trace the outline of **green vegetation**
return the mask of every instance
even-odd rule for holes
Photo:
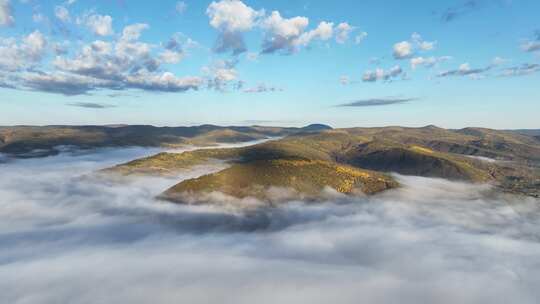
[[[299,132],[281,139],[243,148],[198,150],[181,154],[164,153],[118,166],[107,171],[123,174],[161,174],[172,175],[192,166],[204,164],[213,159],[228,161],[233,166],[220,172],[181,183],[167,191],[165,198],[181,197],[183,193],[205,193],[217,191],[236,197],[265,197],[265,191],[272,187],[283,187],[291,189],[305,196],[312,197],[327,186],[345,194],[351,194],[353,188],[369,194],[397,186],[390,177],[383,175],[378,183],[372,183],[370,179],[355,180],[351,187],[344,187],[350,176],[337,174],[339,168],[354,168],[358,170],[371,170],[370,177],[377,172],[394,172],[405,174],[494,184],[504,191],[535,196],[540,195],[540,143],[536,138],[512,132],[473,128],[458,130],[449,130],[429,126],[422,128],[404,128],[400,127],[337,129],[311,133]],[[489,162],[477,157],[487,157],[495,159]]]
[[[297,133],[316,132],[330,127],[322,125],[311,125],[304,128],[286,128],[253,126],[249,127],[224,127],[208,125],[189,127],[177,127],[131,126],[118,125],[120,126],[54,126],[36,127],[30,126],[0,127],[0,152],[10,154],[16,157],[38,157],[58,154],[57,146],[75,146],[79,148],[113,147],[132,146],[159,147],[206,146],[222,143],[244,142],[272,137],[279,137]],[[39,149],[39,153],[34,152]]]
[[[369,195],[398,186],[396,182],[391,178],[383,174],[324,161],[302,160],[268,160],[237,164],[217,173],[182,182],[166,191],[162,197],[170,200],[182,202],[187,201],[186,196],[194,195],[199,196],[206,193],[217,192],[238,198],[253,197],[264,200],[271,201],[279,200],[280,196],[272,195],[271,188],[283,188],[288,191],[293,190],[292,196],[307,199],[316,199],[320,197],[321,191],[327,187],[344,194],[351,194],[358,190]]]
[[[314,198],[326,187],[348,195],[359,191],[369,194],[395,187],[396,183],[384,173],[388,172],[495,184],[504,191],[535,196],[540,196],[540,141],[532,131],[501,131],[479,128],[470,128],[451,130],[430,126],[419,128],[398,127],[333,129],[324,125],[311,125],[304,128],[241,127],[222,127],[205,125],[196,127],[158,128],[149,126],[27,127],[0,127],[0,151],[22,157],[44,156],[57,153],[54,147],[58,145],[74,145],[81,148],[128,146],[159,146],[174,147],[190,145],[214,145],[218,143],[240,142],[276,136],[284,138],[242,148],[204,149],[181,153],[163,153],[129,162],[102,171],[124,175],[160,175],[173,176],[194,166],[206,164],[216,159],[228,162],[232,166],[220,172],[181,183],[167,191],[165,198],[178,197],[185,193],[207,193],[218,191],[234,197],[250,196],[269,199],[265,192],[272,188],[286,188],[302,196]]]

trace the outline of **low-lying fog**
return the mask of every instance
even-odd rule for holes
[[[86,176],[93,171],[158,151],[154,149],[130,148],[68,153],[48,158],[10,161],[0,164],[0,303],[337,303],[538,303],[540,296],[540,204],[538,200],[492,194],[488,186],[477,186],[434,179],[398,176],[403,188],[373,197],[343,200],[308,206],[295,202],[280,208],[247,215],[208,207],[179,206],[155,201],[153,197],[180,180],[215,170],[222,165],[197,168],[176,179],[138,178],[123,184],[115,184]]]

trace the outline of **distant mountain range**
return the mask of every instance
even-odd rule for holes
[[[101,147],[141,146],[148,147],[176,147],[192,145],[197,146],[204,146],[222,143],[245,142],[272,137],[280,137],[297,133],[306,133],[332,129],[329,125],[314,124],[301,128],[288,128],[253,126],[249,127],[237,126],[226,127],[211,125],[205,125],[189,127],[157,127],[145,125],[120,125],[98,126],[45,126],[41,127],[29,126],[0,127],[0,152],[17,157],[40,157],[58,154],[62,150],[60,146],[72,146],[83,149]]]
[[[230,163],[230,167],[219,172],[195,179],[184,181],[166,191],[161,197],[175,202],[188,203],[206,202],[212,198],[212,193],[220,192],[232,197],[240,198],[255,197],[271,203],[284,197],[273,195],[272,189],[288,189],[286,197],[318,199],[325,188],[348,195],[359,193],[371,194],[400,186],[387,172],[464,181],[476,183],[491,183],[501,191],[538,197],[540,193],[540,140],[533,136],[524,135],[519,132],[494,130],[481,128],[467,128],[456,130],[441,129],[433,125],[421,128],[409,128],[399,127],[332,129],[320,127],[307,133],[296,130],[281,139],[241,148],[205,149],[182,153],[162,153],[113,167],[104,171],[121,175],[166,175],[173,176],[193,166],[207,163],[213,159],[223,160]]]
[[[503,191],[534,196],[540,196],[540,134],[539,130],[496,130],[481,128],[468,128],[453,130],[429,126],[418,128],[395,127],[334,129],[324,124],[313,124],[302,128],[289,128],[252,126],[248,127],[203,125],[191,127],[158,127],[141,125],[89,126],[52,126],[38,127],[30,126],[0,127],[0,150],[3,160],[10,157],[26,158],[43,157],[60,153],[67,146],[83,149],[133,146],[156,147],[210,146],[222,143],[246,142],[268,138],[282,138],[247,147],[205,149],[182,153],[163,153],[117,166],[103,171],[123,175],[175,175],[196,165],[202,165],[214,159],[227,161],[231,167],[217,173],[182,182],[165,192],[161,197],[178,202],[193,202],[193,196],[200,200],[210,193],[219,192],[236,198],[253,197],[268,201],[275,199],[275,195],[269,195],[269,189],[289,189],[292,196],[316,199],[324,188],[350,195],[359,192],[371,194],[400,186],[388,172],[474,182],[491,183]]]

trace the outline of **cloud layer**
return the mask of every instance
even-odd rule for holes
[[[314,303],[358,303],[358,299],[380,303],[505,303],[535,303],[539,296],[540,268],[537,262],[540,251],[539,200],[492,194],[489,187],[413,177],[398,177],[405,187],[376,197],[352,199],[337,198],[332,202],[314,205],[297,202],[276,209],[247,214],[207,207],[177,206],[155,201],[152,197],[177,181],[166,179],[135,179],[119,184],[85,176],[93,170],[152,153],[157,150],[128,149],[108,150],[89,152],[74,151],[49,158],[1,163],[0,188],[2,203],[0,210],[0,286],[3,300],[10,303],[97,303],[101,302],[134,303],[213,303],[296,303],[300,301]],[[217,169],[220,164],[187,172],[178,178],[192,177]]]

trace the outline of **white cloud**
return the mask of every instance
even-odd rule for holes
[[[8,79],[0,75],[2,86],[36,90],[67,95],[87,94],[100,89],[125,90],[130,89],[139,89],[149,91],[174,92],[181,92],[198,89],[206,83],[204,78],[193,76],[181,77],[161,69],[161,63],[168,63],[172,64],[180,62],[184,56],[182,48],[177,40],[175,46],[168,49],[166,45],[156,52],[151,51],[158,46],[139,41],[142,31],[149,27],[145,24],[133,24],[125,27],[120,36],[110,41],[97,40],[81,45],[79,50],[66,51],[69,44],[58,42],[53,42],[51,48],[56,54],[50,65],[38,65],[42,59],[47,49],[47,40],[38,30],[32,33],[18,41],[12,38],[8,39],[0,39],[0,68],[7,71],[14,72]],[[92,19],[91,15],[76,20],[78,24],[83,24]],[[222,70],[220,71],[220,79],[228,79]],[[188,47],[193,44],[192,40],[188,39],[185,43]]]
[[[327,41],[334,36],[334,23],[323,21],[313,30],[305,31],[309,24],[309,18],[300,16],[289,18],[283,18],[278,11],[273,11],[270,15],[261,22],[261,28],[265,30],[265,38],[263,42],[263,48],[262,53],[273,53],[279,51],[289,54],[297,51],[300,46],[306,47],[315,40]],[[344,32],[345,25],[341,25],[341,38],[344,38]]]
[[[197,90],[203,83],[203,79],[199,77],[178,77],[173,74],[174,73],[166,72],[159,74],[153,74],[146,72],[139,72],[141,73],[132,74],[127,76],[125,82],[131,88],[136,88],[153,91],[176,92],[186,91],[192,89]]]
[[[54,11],[56,18],[57,18],[63,22],[69,22],[71,19],[68,9],[63,6],[56,6]]]
[[[326,41],[332,38],[334,33],[333,28],[333,23],[323,21],[319,23],[317,28],[313,30],[303,33],[298,39],[294,41],[295,45],[308,46],[313,40],[317,40]]]
[[[205,76],[207,80],[208,87],[215,90],[220,91],[227,91],[229,85],[238,80],[238,73],[235,67],[239,61],[235,60],[223,60],[216,60],[209,66],[203,67],[202,71]]]
[[[162,61],[169,64],[176,64],[180,62],[183,58],[183,54],[180,52],[169,50],[164,50],[161,54],[160,52],[159,59]]]
[[[411,57],[413,54],[413,47],[411,43],[407,41],[401,41],[403,42],[396,43],[393,48],[393,54],[394,58],[399,59],[405,59]]]
[[[7,39],[0,39],[0,68],[10,71],[15,71],[25,69],[33,66],[41,60],[46,50],[47,42],[42,33],[37,30],[22,38],[22,41],[18,43],[15,39],[11,38]]]
[[[147,29],[149,28],[148,24],[140,23],[136,23],[138,24],[134,24],[124,27],[122,34],[121,39],[127,41],[132,41],[137,40],[140,38],[141,34],[142,31]]]
[[[345,22],[342,22],[336,26],[336,42],[342,44],[348,41],[349,37],[351,33],[355,28],[349,24]]]
[[[471,70],[470,65],[469,63],[464,63],[460,65],[458,69],[461,72],[467,72]]]
[[[0,26],[10,26],[14,24],[15,20],[12,14],[12,10],[11,5],[9,0],[0,0]]]
[[[402,69],[399,65],[396,65],[389,69],[390,70],[385,70],[381,68],[378,68],[374,70],[369,70],[364,73],[362,79],[365,82],[389,81],[390,81],[399,76],[403,74],[403,70]]]
[[[93,14],[85,17],[85,23],[96,35],[103,36],[108,36],[114,33],[112,26],[112,16],[104,15]]]
[[[404,41],[394,44],[393,49],[393,55],[395,59],[406,59],[410,58],[415,55],[419,51],[424,51],[422,52],[430,51],[434,50],[436,45],[436,41],[429,42],[422,39],[421,35],[416,32],[411,35],[411,39],[408,41]]]
[[[429,68],[433,67],[439,63],[452,59],[448,56],[434,57],[423,57],[419,56],[421,57],[415,57],[410,59],[411,67],[412,69],[416,69],[419,66],[423,66],[427,68]]]
[[[288,53],[291,53],[295,51],[298,44],[298,40],[303,33],[305,29],[309,24],[309,18],[299,16],[291,18],[283,18],[278,11],[274,11],[262,21],[261,26],[266,32],[262,53],[271,53],[282,50]]]
[[[26,49],[27,54],[32,58],[36,60],[40,59],[45,49],[47,42],[45,38],[42,33],[36,30],[24,38],[24,46]]]
[[[422,39],[421,35],[415,32],[416,33],[413,33],[411,37],[411,41],[416,44],[417,48],[424,51],[430,51],[434,49],[436,44],[436,41],[431,42],[425,41]]]
[[[236,0],[223,0],[218,2],[212,2],[208,7],[206,12],[210,19],[210,24],[211,26],[224,32],[244,32],[253,28],[258,17],[262,16],[262,12],[257,11],[246,5],[242,1]]]
[[[217,2],[212,2],[208,7],[206,13],[210,20],[210,25],[220,32],[213,51],[220,53],[231,51],[236,55],[245,52],[247,49],[243,38],[242,33],[251,30],[256,24],[258,18],[264,15],[264,11],[257,11],[238,0],[224,0]]]
[[[297,38],[303,33],[305,29],[309,24],[309,19],[306,17],[301,17],[299,16],[287,19],[282,17],[278,11],[274,11],[261,24],[262,28],[266,30],[273,35],[282,37],[286,39]]]
[[[368,37],[368,33],[366,32],[362,32],[357,35],[356,34],[355,41],[356,44],[360,44]]]

